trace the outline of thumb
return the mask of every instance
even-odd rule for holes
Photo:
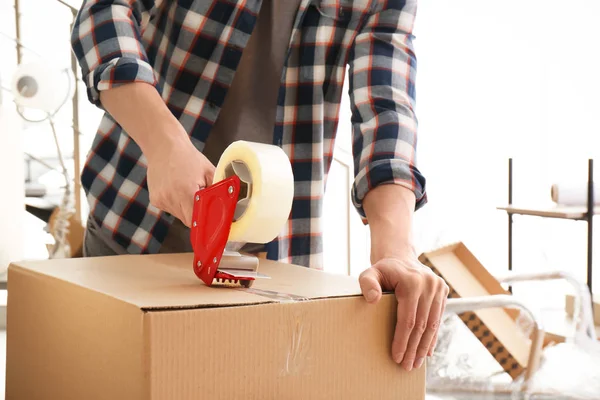
[[[372,267],[362,272],[359,278],[359,282],[361,289],[362,293],[366,300],[370,303],[377,303],[381,297],[382,291],[380,280],[380,275],[379,271]]]
[[[204,179],[204,183],[203,187],[207,187],[212,185],[213,183],[214,175],[215,171],[213,167],[212,169],[206,172]]]

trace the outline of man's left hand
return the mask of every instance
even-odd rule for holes
[[[393,291],[398,301],[397,312],[397,321],[391,350],[394,361],[400,364],[409,371],[415,368],[420,368],[426,357],[432,355],[437,341],[437,336],[449,289],[446,283],[428,268],[420,263],[415,255],[398,258],[383,258],[361,274],[359,280],[362,292],[366,300],[370,303],[376,303],[380,300],[383,291]]]

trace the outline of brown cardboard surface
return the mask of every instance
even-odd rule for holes
[[[531,348],[531,341],[523,336],[516,325],[517,311],[508,309],[491,308],[470,312],[465,312],[459,316],[511,377],[516,378],[523,373],[527,365]],[[501,294],[509,294],[468,249],[463,243],[457,243],[429,252],[423,253],[420,257],[421,262],[429,267],[446,281],[450,288],[449,298],[461,298]]]
[[[194,308],[224,305],[263,303],[273,301],[269,298],[254,294],[258,290],[266,290],[293,294],[308,298],[312,298],[360,295],[360,288],[356,279],[346,276],[337,276],[333,279],[328,279],[319,271],[289,265],[283,270],[278,263],[267,260],[260,260],[259,271],[268,275],[273,279],[258,279],[252,287],[256,291],[230,290],[225,291],[221,288],[207,287],[194,274],[192,268],[193,254],[126,256],[24,262],[14,265],[13,269],[25,268],[55,278],[68,281],[72,283],[107,295],[147,310],[157,308]]]
[[[388,343],[392,341],[393,317],[391,311],[393,300],[388,296],[374,312],[359,298],[322,300],[305,303],[271,304],[241,310],[234,308],[205,310],[203,320],[196,319],[193,311],[150,313],[148,317],[153,327],[150,346],[153,357],[150,369],[157,372],[150,377],[153,398],[168,398],[174,386],[182,389],[178,398],[192,398],[198,386],[202,386],[205,399],[267,398],[320,399],[342,398],[347,399],[395,398],[423,399],[424,385],[419,372],[413,377],[398,370],[389,357]],[[181,321],[192,330],[200,330],[206,324],[220,328],[206,333],[203,340],[187,340],[188,331],[171,329]],[[182,360],[190,368],[174,371],[171,366]],[[386,335],[382,335],[371,327],[386,324]],[[261,397],[243,397],[246,393],[251,396],[261,394]],[[193,365],[208,366],[199,369]],[[231,382],[221,385],[213,382]],[[218,342],[222,346],[210,346]],[[172,344],[165,348],[164,343]]]
[[[393,362],[390,355],[397,305],[393,295],[386,294],[378,305],[369,305],[362,299],[356,279],[263,260],[258,271],[271,275],[272,280],[258,280],[252,289],[208,288],[193,275],[190,254],[176,255],[128,256],[15,263],[9,267],[6,400],[69,399],[179,400],[194,399],[372,399],[419,400],[425,397],[425,367],[408,373]],[[262,295],[263,291],[292,294],[309,300],[283,303]]]
[[[7,318],[7,345],[6,400],[33,399],[141,399],[145,389],[141,384],[144,376],[143,356],[144,342],[140,334],[144,316],[136,307],[109,297],[57,279],[48,279],[43,275],[24,269],[9,268],[8,276],[9,288]]]

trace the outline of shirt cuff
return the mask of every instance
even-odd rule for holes
[[[111,60],[95,69],[89,74],[85,80],[87,89],[87,95],[90,102],[100,108],[102,108],[100,100],[100,92],[106,90],[120,86],[128,83],[139,82],[147,83],[155,87],[158,83],[155,77],[153,68],[145,61],[137,58],[125,57],[119,57]]]
[[[367,165],[357,174],[353,184],[351,196],[354,207],[356,208],[364,224],[368,223],[365,212],[363,208],[363,200],[368,192],[378,186],[384,184],[396,184],[408,188],[415,194],[416,200],[415,211],[424,206],[427,202],[427,195],[425,189],[425,178],[416,167],[410,165],[405,161],[398,159],[386,159],[376,161]]]

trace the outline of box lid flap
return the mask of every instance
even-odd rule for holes
[[[156,310],[176,308],[201,308],[265,303],[279,301],[277,294],[284,298],[289,295],[296,299],[300,298],[311,299],[360,295],[360,287],[356,278],[327,273],[302,267],[260,259],[259,272],[269,275],[272,279],[258,279],[250,289],[238,288],[208,287],[196,277],[192,268],[193,254],[128,255],[104,257],[25,261],[12,264],[10,268],[15,272],[33,273],[41,277],[58,279],[108,295],[146,310]]]

